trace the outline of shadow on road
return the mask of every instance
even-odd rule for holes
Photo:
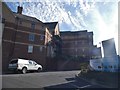
[[[69,82],[60,84],[57,85],[54,85],[46,87],[44,87],[44,90],[45,90],[56,89],[54,90],[59,89],[68,89],[66,88],[73,90],[79,89],[82,88],[104,88],[104,87],[92,85],[89,83],[83,80],[80,80],[74,77],[72,78],[67,78],[65,79]]]

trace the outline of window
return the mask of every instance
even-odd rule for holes
[[[99,69],[103,67],[99,66],[98,66]]]
[[[112,66],[109,66],[109,68],[112,68]]]
[[[104,66],[105,69],[107,69],[107,66]]]
[[[90,38],[93,36],[89,35],[89,39]]]
[[[18,60],[14,60],[9,63],[11,64],[15,64],[19,61]]]
[[[34,60],[33,63],[35,66],[37,64]]]
[[[85,50],[83,47],[82,51],[84,52]]]
[[[29,41],[34,41],[34,39],[35,35],[30,33],[29,36]]]
[[[82,56],[85,57],[84,53]]]
[[[21,21],[20,19],[19,24],[22,24],[22,20]]]
[[[77,47],[75,51],[76,51],[77,54]]]
[[[91,42],[90,40],[89,45],[92,45],[92,41]]]
[[[40,40],[44,40],[44,35],[40,35]]]
[[[114,66],[115,69],[118,67]]]
[[[33,51],[33,45],[29,45],[28,48],[28,53],[32,53]]]
[[[29,61],[29,64],[32,64],[32,61]]]
[[[5,18],[2,18],[2,23],[5,23]]]
[[[77,41],[75,41],[75,45],[77,45]]]
[[[40,48],[40,52],[42,52],[43,47],[41,45]]]
[[[36,29],[35,28],[35,22],[32,22],[31,25],[32,30]]]
[[[77,55],[76,53],[75,57],[79,56]]]

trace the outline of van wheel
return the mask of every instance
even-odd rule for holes
[[[25,66],[22,70],[23,75],[24,74],[27,73],[27,68]]]
[[[41,68],[37,68],[39,69],[36,71],[41,72]]]

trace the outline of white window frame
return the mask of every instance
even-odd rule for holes
[[[28,53],[32,53],[33,51],[33,45],[28,45]]]

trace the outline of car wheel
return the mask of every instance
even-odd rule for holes
[[[22,70],[23,75],[24,74],[27,73],[27,68],[24,67]]]
[[[41,72],[41,68],[37,68],[39,69],[36,71]]]

